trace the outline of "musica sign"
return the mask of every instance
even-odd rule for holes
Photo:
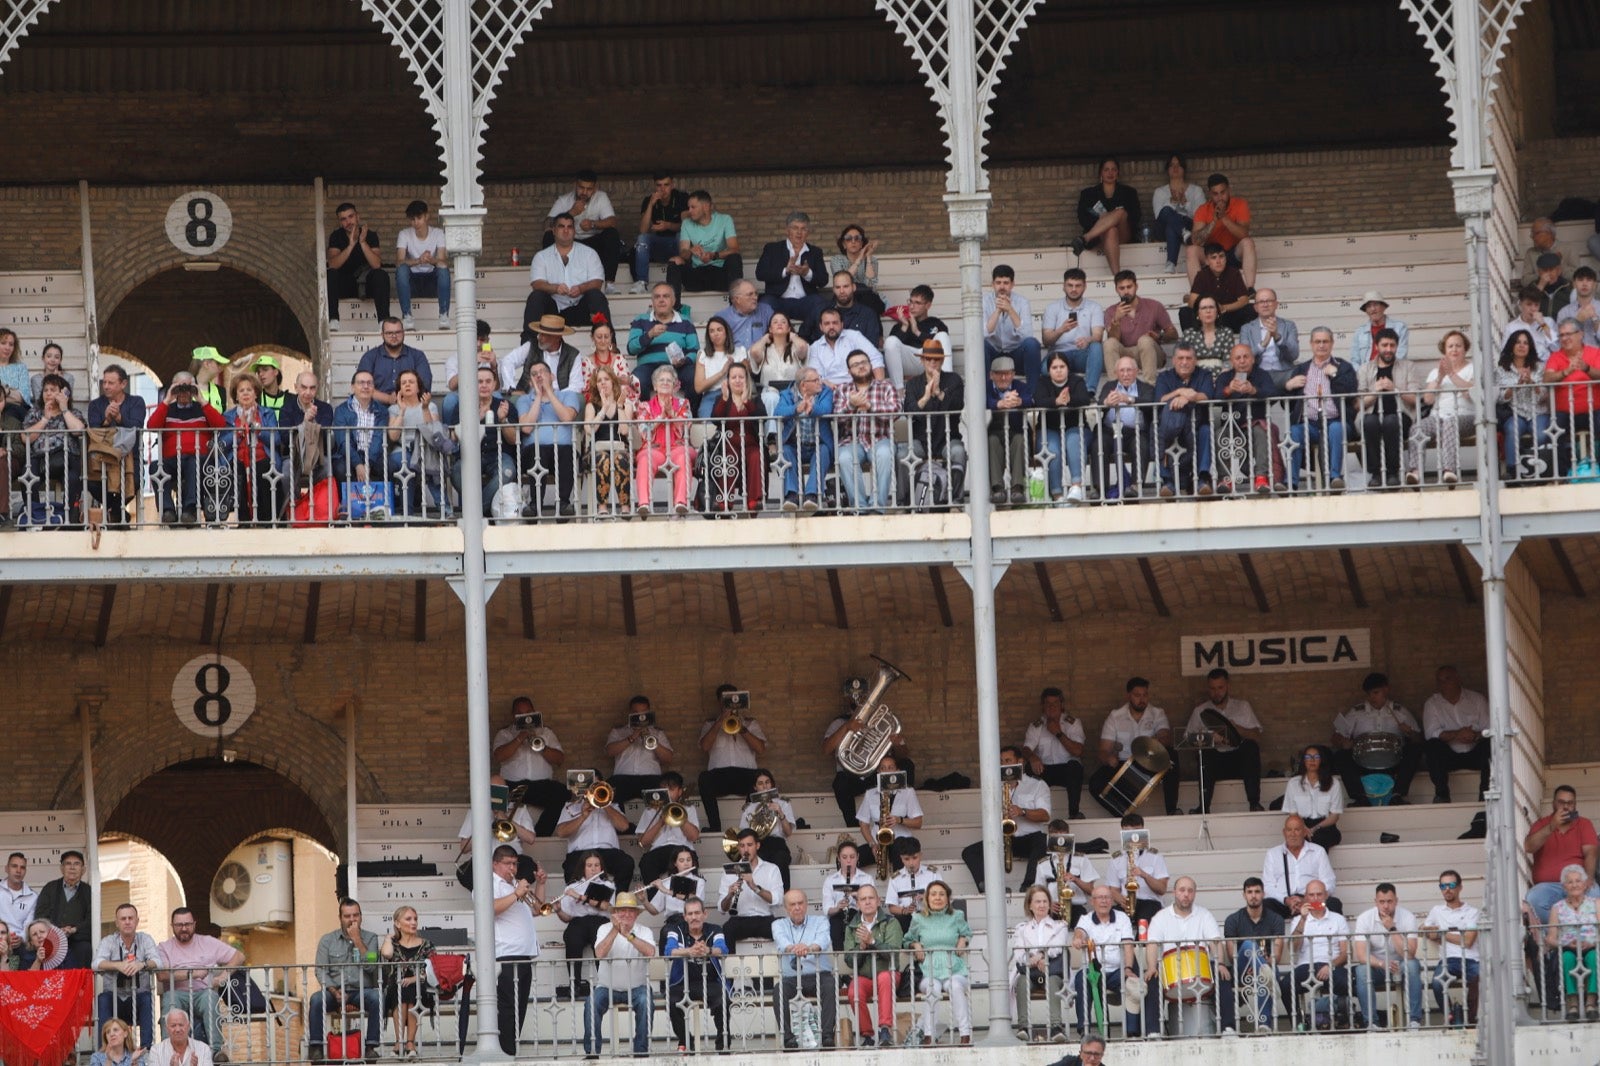
[[[1371,664],[1370,630],[1365,628],[1334,630],[1181,636],[1179,653],[1184,676],[1203,676],[1219,666],[1235,673],[1290,672],[1369,668]]]

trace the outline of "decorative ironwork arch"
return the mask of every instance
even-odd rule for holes
[[[468,130],[451,130],[444,91],[444,0],[361,0],[362,6],[389,36],[411,71],[436,130],[445,174],[445,202],[479,202],[482,150],[492,103],[509,62],[532,25],[548,8],[553,0],[474,0],[471,7],[471,42],[472,96]],[[472,174],[454,175],[450,163],[452,138],[470,137]],[[468,183],[467,196],[454,197],[452,183],[458,180]]]
[[[9,56],[38,20],[58,0],[0,0],[0,71],[3,71]]]
[[[1454,9],[1458,3],[1478,3],[1481,31],[1477,69],[1481,72],[1480,99],[1484,119],[1494,109],[1500,71],[1511,35],[1526,6],[1526,0],[1400,0],[1401,5],[1421,35],[1441,78],[1451,125],[1455,133],[1455,145],[1452,150],[1452,164],[1458,168],[1464,166],[1464,136],[1482,137],[1483,130],[1470,131],[1463,129],[1461,88],[1458,84],[1457,43],[1454,28]]]
[[[950,32],[946,0],[875,0],[875,6],[889,19],[921,67],[944,125],[949,163],[948,187],[953,193],[959,166],[954,156],[957,140],[953,126],[953,94],[960,90],[950,84]],[[976,145],[980,192],[987,189],[986,138],[994,97],[1006,62],[1022,30],[1042,0],[974,0],[974,42],[976,66]]]

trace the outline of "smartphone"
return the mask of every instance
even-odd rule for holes
[[[1121,303],[1126,304],[1124,305],[1130,304],[1134,301],[1135,297],[1133,294],[1125,294],[1119,297]]]

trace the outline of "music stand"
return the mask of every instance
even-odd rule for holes
[[[1210,731],[1185,733],[1175,748],[1179,751],[1192,751],[1196,753],[1199,794],[1200,825],[1197,834],[1197,842],[1203,841],[1207,850],[1214,850],[1214,845],[1209,828],[1209,806],[1206,801],[1205,790],[1204,751],[1215,749],[1214,737]]]

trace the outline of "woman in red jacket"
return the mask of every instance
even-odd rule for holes
[[[220,411],[199,402],[199,391],[193,376],[186,371],[174,375],[165,400],[152,410],[146,424],[148,428],[159,432],[161,440],[161,472],[155,479],[162,498],[162,522],[166,525],[177,525],[180,520],[178,508],[182,509],[181,523],[189,526],[198,525],[199,488],[202,466],[216,466],[214,430],[226,425]]]

